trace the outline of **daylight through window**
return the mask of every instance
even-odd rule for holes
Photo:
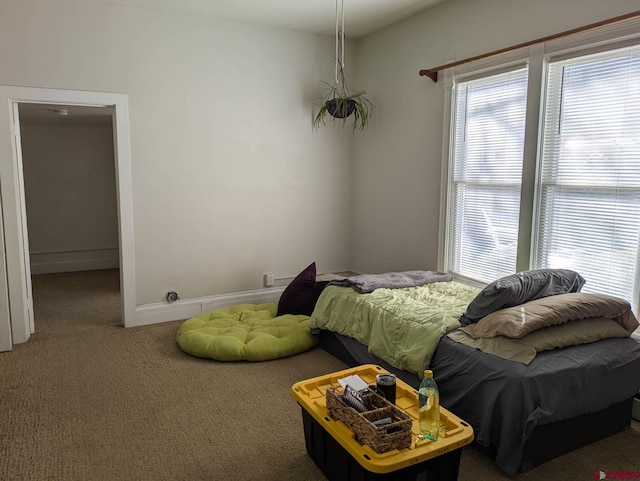
[[[546,59],[546,68],[541,90],[530,89],[526,67],[496,74],[488,73],[469,79],[454,77],[447,203],[446,250],[445,267],[459,276],[486,282],[516,272],[516,265],[532,268],[568,268],[578,271],[587,281],[583,291],[607,293],[625,298],[637,305],[640,240],[640,44],[601,52]],[[527,96],[533,93],[542,105],[536,171],[530,185],[522,184],[522,173],[525,132],[538,132],[538,127],[526,124]],[[525,225],[532,229],[529,249],[518,249],[518,234]],[[535,201],[523,209],[520,201],[522,189],[532,189]],[[528,253],[528,259],[517,259],[523,252]]]

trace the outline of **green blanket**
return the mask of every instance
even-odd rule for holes
[[[326,287],[318,300],[310,321],[310,327],[333,331],[355,339],[368,347],[369,351],[395,367],[421,375],[429,365],[434,352],[442,336],[460,327],[459,318],[480,290],[454,281],[449,282],[438,282],[418,287],[395,289],[379,289],[367,294],[360,294],[351,288],[330,285]]]

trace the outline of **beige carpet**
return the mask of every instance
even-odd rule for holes
[[[311,481],[326,479],[306,454],[300,409],[288,392],[292,383],[346,367],[319,348],[290,358],[260,363],[223,363],[191,357],[181,351],[173,339],[180,321],[129,329],[120,326],[117,270],[34,276],[36,332],[27,343],[15,346],[13,351],[0,354],[0,481],[82,480],[181,481],[243,480]],[[640,471],[640,431],[636,422],[634,428],[557,459],[517,477],[524,480],[593,479],[593,471]],[[506,479],[489,459],[469,446],[463,450],[460,481]]]

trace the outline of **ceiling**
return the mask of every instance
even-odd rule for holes
[[[183,14],[204,15],[234,21],[297,30],[319,34],[332,34],[335,30],[335,19],[336,5],[335,0],[94,0],[99,2],[138,8],[154,9]],[[447,0],[343,0],[344,4],[345,18],[345,35],[354,38],[361,37],[425,10]]]

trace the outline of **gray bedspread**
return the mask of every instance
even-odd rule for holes
[[[432,367],[439,388],[441,404],[466,421],[474,428],[476,442],[485,447],[492,446],[496,447],[496,463],[506,473],[513,476],[521,466],[524,445],[536,426],[555,422],[598,411],[631,397],[640,389],[640,342],[631,338],[603,340],[588,344],[542,352],[528,365],[505,360],[458,343],[446,337],[441,340],[432,360]]]
[[[453,281],[453,275],[436,271],[432,271],[412,270],[414,271],[393,272],[389,272],[377,274],[366,274],[330,281],[329,285],[335,285],[347,287],[351,287],[361,294],[370,293],[379,288],[386,288],[390,289],[399,288],[415,287],[436,282]]]

